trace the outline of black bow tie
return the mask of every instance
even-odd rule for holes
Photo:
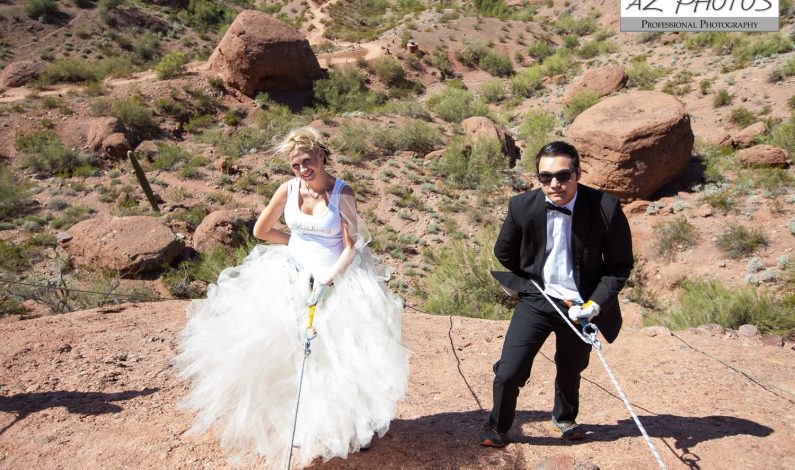
[[[545,205],[547,210],[553,210],[558,211],[566,215],[571,216],[572,212],[568,209],[564,207],[558,206],[548,201],[545,201]]]

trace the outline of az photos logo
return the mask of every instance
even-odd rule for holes
[[[758,32],[779,30],[779,0],[621,0],[621,32],[652,32],[656,31],[679,32],[719,31],[730,32]]]

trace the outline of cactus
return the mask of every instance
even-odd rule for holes
[[[150,204],[155,212],[159,211],[158,202],[150,186],[143,169],[132,151],[128,151],[127,155],[132,165],[138,181]]]

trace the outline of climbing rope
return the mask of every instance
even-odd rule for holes
[[[530,280],[536,288],[554,308],[564,320],[584,342],[594,347],[610,379],[618,392],[621,399],[644,438],[651,452],[662,470],[668,470],[666,466],[647,432],[637,416],[623,391],[607,363],[602,353],[602,345],[597,339],[598,327],[594,324],[589,322],[585,319],[580,320],[582,327],[582,333],[579,332],[555,303],[540,287],[534,280]]]

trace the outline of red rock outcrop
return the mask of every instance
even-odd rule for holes
[[[681,103],[676,98],[664,93],[649,91],[641,91],[607,98],[580,114],[566,133],[568,139],[580,151],[584,183],[607,191],[626,199],[647,198],[663,186],[677,178],[686,167],[691,156],[694,139],[689,117]]]
[[[251,232],[258,215],[254,210],[247,209],[220,210],[213,212],[203,219],[193,235],[193,247],[200,253],[208,251],[219,246],[235,247],[243,244],[244,238],[241,234],[241,230]]]
[[[581,91],[588,90],[596,92],[599,96],[603,97],[608,95],[623,88],[626,83],[628,78],[622,67],[612,65],[589,70],[585,73],[567,88],[564,93],[564,101],[569,102],[574,95]]]
[[[790,156],[786,150],[775,146],[760,144],[749,148],[738,151],[736,158],[738,162],[747,167],[765,167],[788,168],[791,163]]]
[[[97,269],[107,268],[127,274],[135,274],[158,270],[165,264],[170,263],[183,247],[182,242],[176,238],[173,232],[156,218],[145,216],[131,216],[127,217],[95,218],[82,221],[67,230],[72,239],[64,245],[75,264]]]
[[[45,67],[44,62],[25,60],[8,64],[0,72],[0,86],[7,87],[20,87],[37,78]]]
[[[473,116],[462,121],[461,123],[465,134],[473,140],[482,139],[498,140],[502,144],[504,154],[510,158],[511,166],[519,157],[519,151],[512,137],[488,118],[481,116]]]
[[[324,76],[324,72],[321,68],[313,51],[303,35],[285,23],[262,12],[251,10],[245,10],[239,14],[229,28],[209,59],[209,73],[220,76],[227,85],[253,97],[260,91],[275,91],[298,90],[311,88],[313,81]]]

